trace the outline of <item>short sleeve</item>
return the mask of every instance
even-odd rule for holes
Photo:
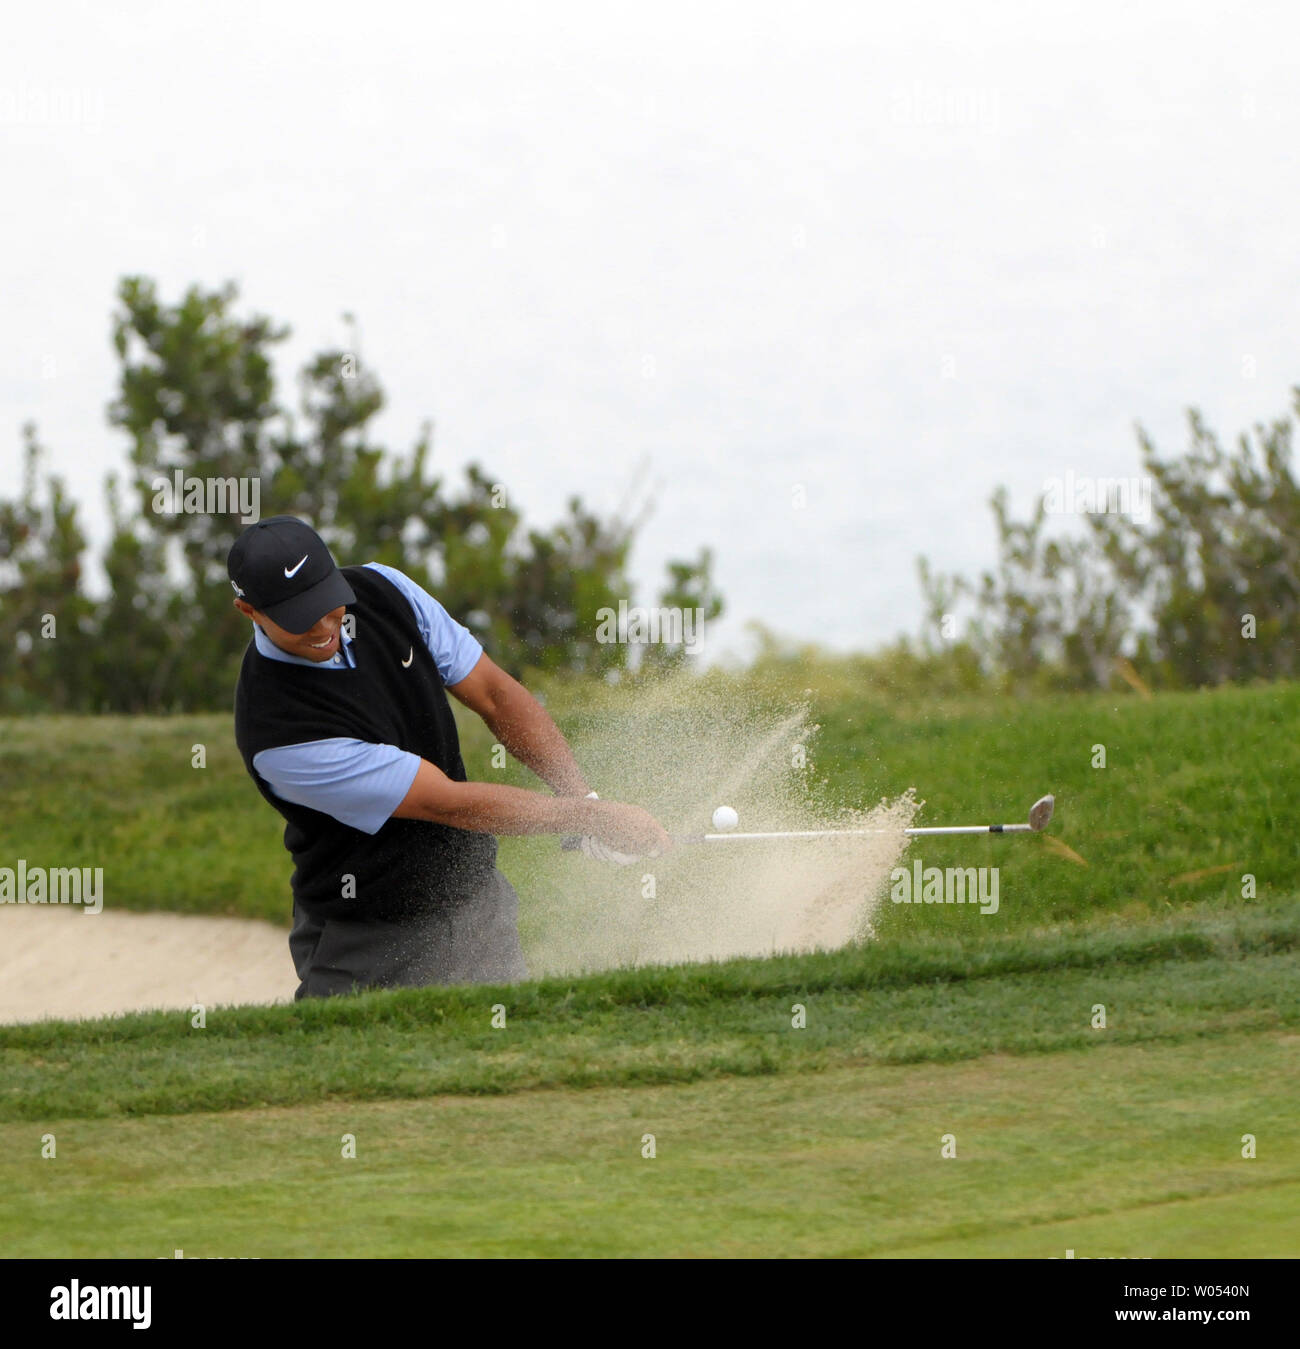
[[[317,810],[367,834],[374,834],[386,823],[408,792],[421,762],[418,755],[389,744],[378,744],[347,738],[332,738],[263,750],[253,757],[254,768],[279,798]]]

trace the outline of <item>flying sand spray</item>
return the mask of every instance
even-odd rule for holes
[[[712,822],[718,833],[692,836],[677,836],[674,843],[699,843],[856,837],[889,833],[887,829],[846,829],[766,832],[737,834],[732,832],[738,827],[738,813],[731,806],[718,806],[713,813]],[[903,828],[902,834],[909,837],[1041,832],[1050,820],[1054,810],[1054,796],[1049,794],[1038,799],[1030,809],[1027,823],[985,825],[914,827]]]
[[[685,680],[638,689],[635,708],[616,700],[586,706],[569,737],[587,777],[603,798],[634,801],[654,814],[683,846],[628,867],[600,865],[555,850],[553,842],[502,841],[529,870],[522,913],[531,966],[536,975],[567,974],[640,964],[676,963],[834,948],[875,935],[873,919],[888,893],[888,878],[908,845],[918,804],[912,791],[863,810],[829,807],[810,752],[818,731],[807,704],[739,702]],[[1035,806],[1030,824],[956,827],[962,832],[1021,832],[1041,827],[1043,801]],[[711,820],[715,834],[694,833],[700,820]],[[748,833],[736,832],[743,817]]]

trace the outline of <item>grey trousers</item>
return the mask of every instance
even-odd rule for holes
[[[528,977],[517,929],[518,897],[506,877],[495,868],[488,882],[472,901],[410,922],[377,921],[362,919],[315,919],[295,905],[289,946],[300,981],[296,999],[346,993],[365,988],[480,983],[511,983]]]

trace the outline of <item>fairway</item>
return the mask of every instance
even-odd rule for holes
[[[45,1125],[58,1136],[58,1159],[42,1162],[31,1126],[0,1127],[0,1181],[10,1256],[268,1257],[481,1256],[878,1256],[1175,1257],[1222,1255],[1294,1256],[1300,1249],[1300,1128],[1290,1087],[1300,1036],[1290,1032],[1234,1033],[1177,1046],[1133,1046],[1028,1057],[992,1056],[952,1066],[869,1067],[676,1085],[321,1106]],[[1257,1137],[1257,1158],[1241,1158],[1241,1135]],[[341,1158],[343,1134],[356,1135],[356,1159]],[[944,1134],[955,1136],[956,1158],[940,1156]],[[642,1157],[644,1135],[655,1135],[656,1157]]]
[[[1300,1254],[1300,1132],[1293,1087],[1300,1036],[1300,919],[1290,904],[1227,917],[1210,910],[1155,924],[1008,935],[973,954],[926,939],[790,959],[620,973],[512,988],[407,990],[263,1009],[214,1010],[204,1031],[176,1013],[0,1029],[7,1079],[0,1114],[0,1223],[9,1256],[296,1256],[535,1255],[994,1256],[1276,1256]],[[507,1028],[490,1027],[496,998],[509,1002]],[[1256,1157],[1242,1157],[1244,1135],[1253,1135]],[[49,1134],[58,1155],[40,1157]]]

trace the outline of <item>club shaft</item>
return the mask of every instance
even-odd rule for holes
[[[1028,822],[988,825],[909,827],[899,830],[884,828],[754,832],[725,832],[674,836],[673,842],[677,844],[692,844],[880,836],[922,837],[1041,832],[1051,820],[1056,799],[1050,794],[1039,798],[1030,809]],[[582,844],[578,837],[564,838],[561,845],[564,850],[577,850]]]
[[[1026,823],[999,825],[957,826],[908,828],[900,831],[887,829],[860,829],[793,831],[750,833],[718,833],[678,837],[675,841],[681,843],[708,843],[715,842],[879,836],[902,834],[913,837],[924,836],[969,835],[1032,832],[1032,827]]]

